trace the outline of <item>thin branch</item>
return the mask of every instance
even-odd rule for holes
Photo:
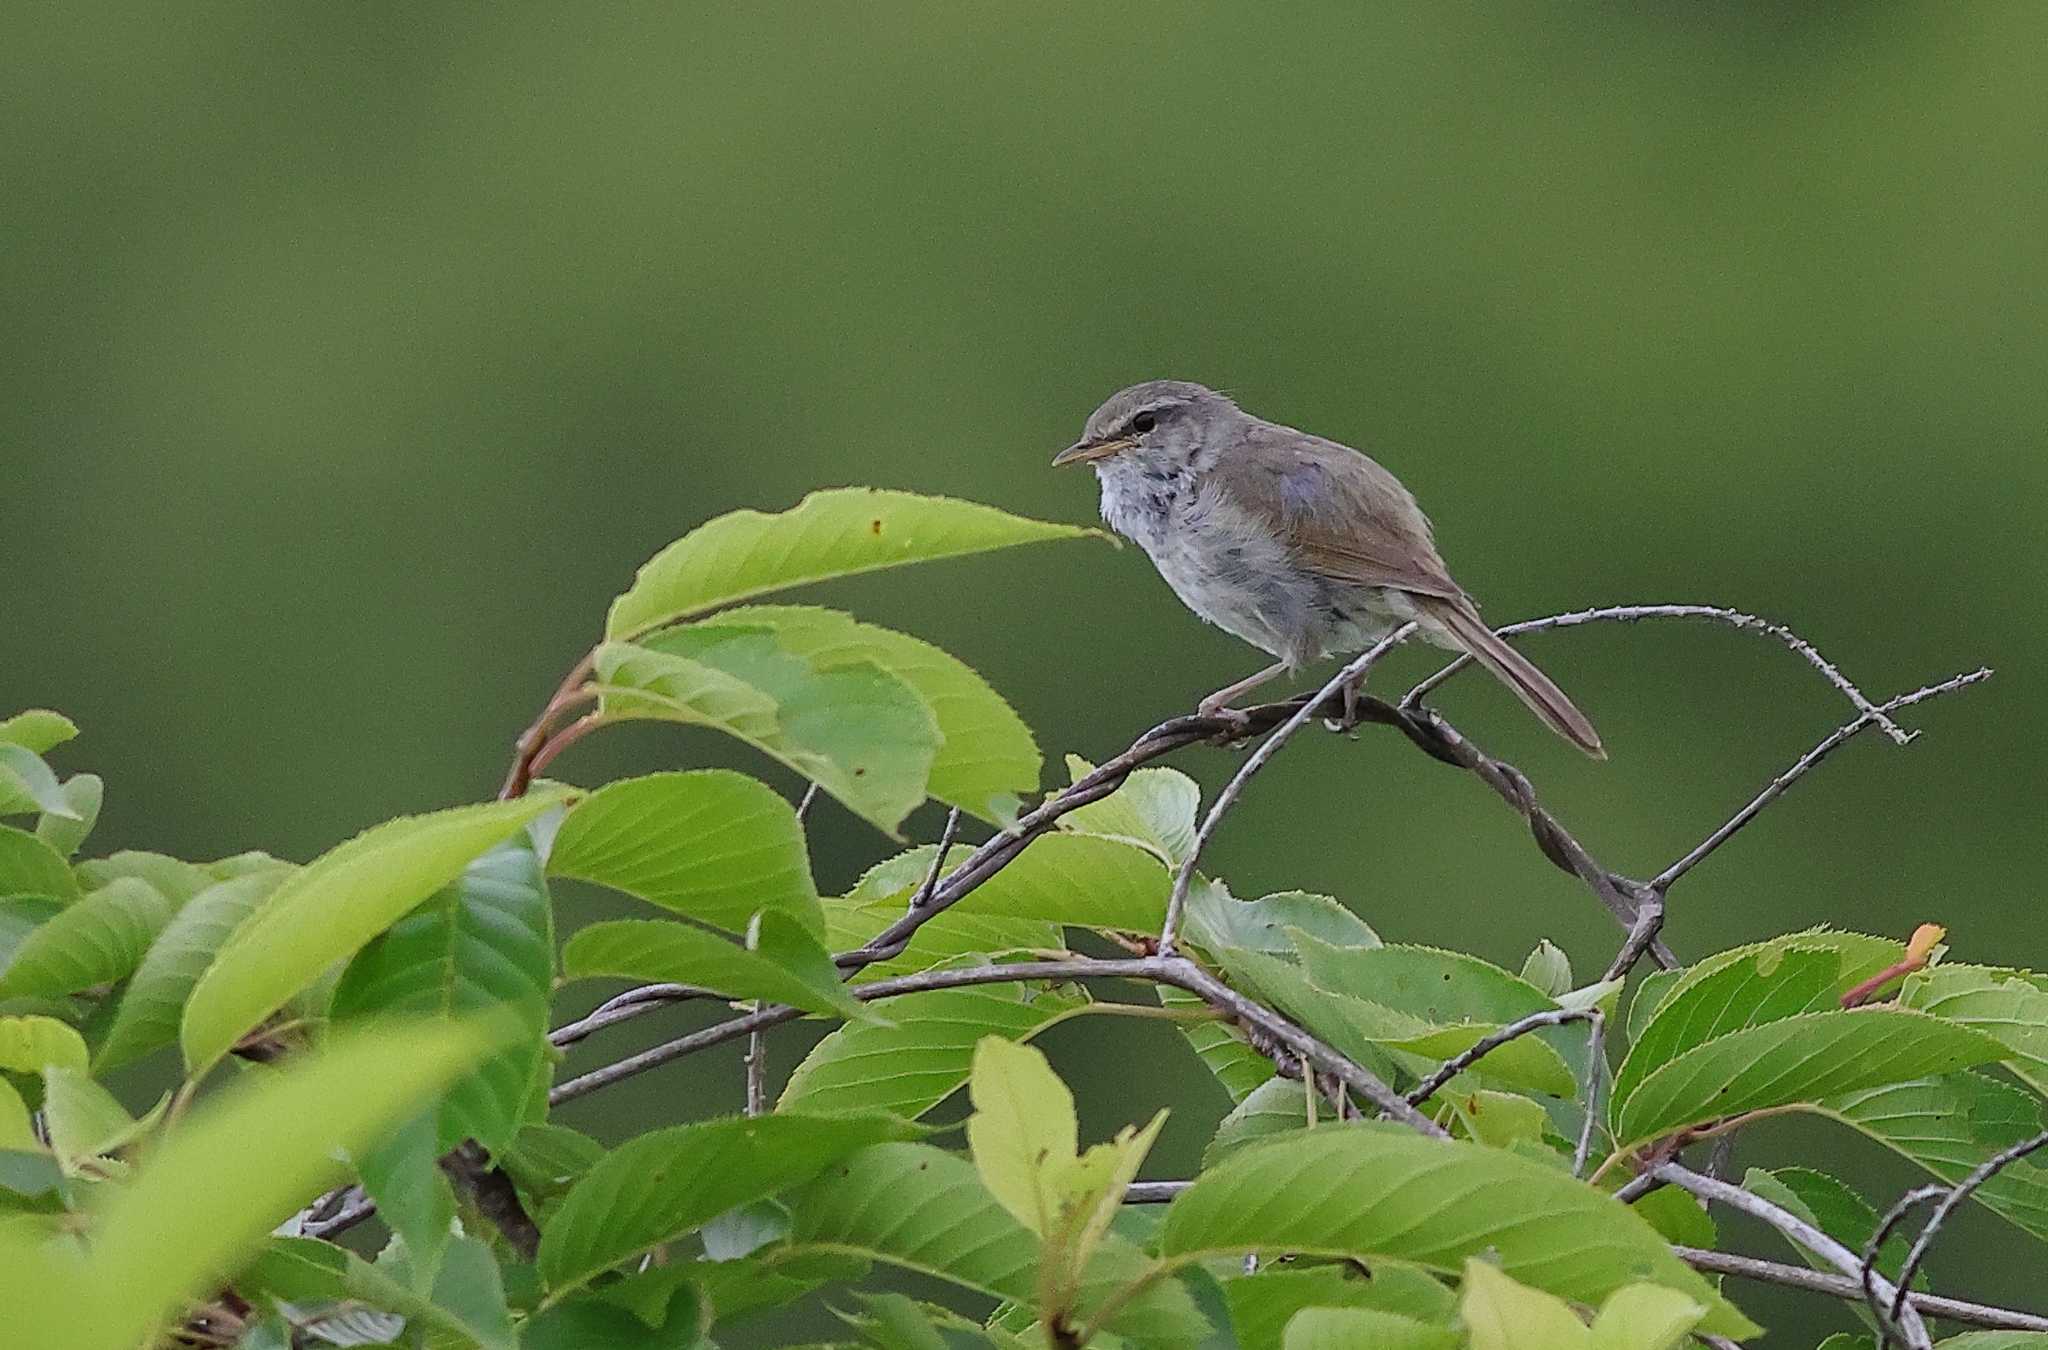
[[[1134,1182],[1127,1186],[1123,1203],[1130,1204],[1146,1204],[1169,1203],[1190,1188],[1194,1183],[1190,1181]]]
[[[1873,725],[1882,725],[1884,715],[1983,681],[1994,673],[1987,666],[1899,696],[1839,727],[1767,784],[1756,796],[1702,842],[1673,863],[1648,884],[1660,894],[1725,843],[1783,793],[1846,742]]]
[[[1696,1173],[1676,1163],[1666,1162],[1654,1169],[1660,1179],[1684,1189],[1702,1200],[1721,1203],[1762,1221],[1854,1280],[1867,1281],[1889,1300],[1897,1291],[1866,1265],[1859,1256],[1804,1219],[1743,1188]],[[1931,1350],[1931,1340],[1921,1317],[1909,1301],[1900,1301],[1897,1326],[1909,1350]]]
[[[1589,1008],[1555,1008],[1540,1011],[1518,1019],[1485,1036],[1466,1050],[1445,1062],[1410,1090],[1405,1099],[1412,1106],[1420,1106],[1453,1078],[1496,1049],[1539,1029],[1597,1017],[1597,1010]]]
[[[1584,1118],[1573,1156],[1573,1177],[1584,1177],[1599,1114],[1599,1094],[1605,1075],[1605,1017],[1596,1007],[1592,1012],[1589,1028],[1588,1065],[1583,1093]]]
[[[799,822],[805,821],[820,790],[819,784],[815,781],[811,781],[807,785],[795,809],[795,813]]]
[[[714,991],[694,986],[662,983],[638,986],[622,992],[585,1015],[550,1032],[548,1041],[559,1048],[582,1040],[595,1032],[639,1016],[658,1007],[694,999],[720,997]]]
[[[1858,1279],[1738,1254],[1675,1245],[1673,1251],[1687,1264],[1703,1273],[1730,1276],[1850,1300],[1861,1299]],[[1908,1303],[1924,1316],[1987,1329],[2048,1332],[2048,1317],[1918,1292],[1908,1294]]]
[[[2007,1167],[2048,1145],[2048,1130],[2006,1148],[1985,1161],[1944,1194],[1910,1248],[1894,1291],[1892,1316],[1896,1318],[1898,1305],[1948,1218],[1960,1204]],[[1905,1196],[1888,1214],[1863,1255],[1861,1282],[1867,1294],[1875,1289],[1873,1270],[1878,1248],[1907,1211],[1929,1195],[1926,1187]]]
[[[947,857],[957,837],[962,812],[955,806],[950,811],[935,849],[931,864],[922,882],[908,902],[907,909],[914,912],[929,901],[937,885]]]
[[[1199,858],[1226,813],[1234,806],[1249,782],[1310,719],[1319,706],[1357,684],[1380,658],[1414,630],[1414,624],[1403,624],[1339,670],[1315,695],[1307,699],[1256,748],[1212,803],[1175,875],[1157,947],[1161,955],[1174,955],[1187,896]]]
[[[749,1117],[759,1116],[766,1111],[766,1095],[765,1080],[767,1056],[766,1029],[757,1029],[749,1035],[743,1060],[744,1114]],[[750,919],[746,934],[746,947],[751,951],[758,948],[762,916],[757,912]],[[752,1009],[758,1013],[768,1006],[765,999],[756,999]]]
[[[1783,625],[1725,607],[1690,604],[1653,604],[1594,608],[1512,624],[1494,631],[1503,637],[1599,622],[1632,623],[1652,619],[1705,619],[1774,638],[1804,658],[1866,717],[1874,717],[1896,744],[1905,745],[1917,734],[1900,729],[1828,660],[1803,638]],[[1402,708],[1411,708],[1473,660],[1469,654],[1463,654],[1417,685],[1402,699]]]
[[[552,733],[555,722],[562,712],[595,696],[584,688],[584,679],[591,673],[596,653],[594,648],[571,668],[540,713],[515,742],[514,756],[499,794],[500,799],[509,800],[524,795],[534,774],[533,761]]]

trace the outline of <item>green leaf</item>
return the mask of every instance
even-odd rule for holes
[[[396,1015],[453,1018],[493,1008],[518,1032],[497,1054],[477,1064],[448,1087],[437,1120],[438,1152],[472,1137],[493,1151],[505,1147],[519,1130],[528,1103],[549,1064],[545,1042],[552,987],[553,932],[552,907],[538,859],[523,836],[494,846],[354,956],[335,989],[329,1016],[339,1026]]]
[[[75,1068],[52,1066],[43,1069],[43,1111],[53,1150],[67,1171],[76,1173],[83,1164],[124,1147],[153,1126],[168,1106],[168,1096],[140,1122],[105,1088]]]
[[[523,1125],[511,1147],[495,1157],[495,1161],[510,1175],[521,1189],[536,1197],[548,1198],[567,1190],[603,1156],[604,1148],[595,1140],[575,1130],[549,1123]]]
[[[703,986],[731,999],[765,999],[817,1013],[856,1019],[869,1018],[869,1010],[849,995],[829,954],[817,939],[782,912],[763,917],[758,949],[752,952],[727,939],[683,923],[654,920],[623,920],[595,923],[574,934],[562,952],[566,979],[612,977]]]
[[[1910,976],[1902,987],[1899,1003],[1979,1030],[1998,1038],[2010,1051],[2007,1062],[2013,1073],[2037,1091],[2048,1095],[2048,993],[2030,982],[2020,973],[1978,966],[1944,964]]]
[[[122,980],[134,972],[150,944],[172,916],[173,902],[143,881],[125,877],[84,897],[27,935],[0,976],[0,998],[67,994]]]
[[[43,1146],[34,1131],[29,1110],[18,1091],[4,1079],[0,1077],[0,1151],[40,1151]]]
[[[868,1148],[835,1167],[793,1199],[792,1254],[821,1250],[865,1256],[1001,1297],[1028,1302],[1036,1290],[1040,1251],[1038,1240],[986,1191],[970,1162],[924,1145],[897,1143]],[[1108,1330],[1126,1338],[1180,1346],[1199,1344],[1209,1330],[1183,1287],[1173,1280],[1155,1280],[1107,1321]],[[1081,1287],[1076,1322],[1084,1322],[1106,1298],[1148,1275],[1154,1269],[1133,1246],[1113,1234],[1106,1237]]]
[[[1571,990],[1574,986],[1571,963],[1567,954],[1547,939],[1542,939],[1525,960],[1521,972],[1521,979],[1554,998]]]
[[[1297,1132],[1306,1127],[1308,1102],[1313,1094],[1317,1123],[1334,1120],[1333,1112],[1320,1092],[1311,1094],[1299,1080],[1271,1077],[1250,1091],[1220,1123],[1203,1155],[1202,1166],[1210,1169],[1241,1148],[1282,1133]]]
[[[544,1233],[538,1261],[540,1275],[555,1295],[578,1287],[602,1271],[690,1231],[726,1210],[804,1182],[850,1153],[880,1141],[904,1138],[908,1129],[902,1121],[877,1114],[828,1116],[778,1114],[711,1121],[653,1131],[633,1139],[605,1156],[573,1186]]]
[[[968,1081],[976,1041],[986,1034],[1024,1041],[1087,1006],[1086,997],[1011,985],[993,985],[930,991],[888,1000],[889,1025],[854,1022],[825,1036],[795,1069],[782,1094],[777,1110],[826,1113],[876,1109],[912,1119],[931,1109]]]
[[[931,711],[941,740],[928,770],[928,795],[985,820],[998,821],[1013,811],[1018,796],[1038,791],[1042,758],[1031,733],[1013,709],[974,670],[947,653],[914,637],[857,621],[842,612],[805,607],[755,606],[720,614],[719,624],[764,625],[773,631],[778,645],[825,671],[864,663],[876,666],[908,684]],[[649,642],[657,650],[668,649],[662,639]]]
[[[76,866],[76,875],[84,891],[98,890],[123,879],[139,880],[148,884],[180,906],[216,881],[227,879],[207,867],[153,852],[124,850],[103,858],[84,861]]]
[[[1019,952],[1042,953],[1063,950],[1063,936],[1058,925],[1039,920],[1017,919],[969,911],[953,906],[930,917],[913,934],[904,951],[896,957],[860,968],[850,976],[854,983],[923,971],[962,956]],[[905,905],[900,899],[870,902],[835,897],[824,902],[826,945],[835,952],[860,948],[905,914]]]
[[[1254,1251],[1312,1253],[1373,1261],[1384,1258],[1455,1272],[1473,1255],[1492,1252],[1510,1276],[1561,1297],[1596,1303],[1618,1288],[1644,1279],[1677,1290],[1710,1309],[1703,1329],[1736,1338],[1755,1332],[1753,1325],[1680,1261],[1641,1217],[1554,1167],[1474,1144],[1429,1139],[1387,1124],[1351,1123],[1327,1126],[1245,1149],[1201,1177],[1171,1205],[1160,1239],[1163,1254],[1186,1258]]]
[[[1654,1285],[1640,1284],[1627,1287],[1612,1295],[1598,1313],[1592,1327],[1591,1350],[1669,1350],[1683,1342],[1705,1314],[1705,1308],[1683,1294]]]
[[[742,933],[753,913],[783,912],[811,932],[822,934],[822,921],[801,825],[791,805],[760,781],[729,770],[705,770],[656,774],[616,782],[591,794],[569,812],[556,836],[548,860],[548,873],[606,885],[698,921]]]
[[[50,1067],[68,1068],[83,1071],[87,1069],[89,1057],[84,1039],[73,1027],[55,1018],[38,1015],[0,1016],[0,1070],[37,1074]]]
[[[192,990],[182,1017],[181,1036],[188,1068],[196,1071],[214,1062],[260,1021],[315,981],[330,964],[351,956],[368,941],[462,873],[468,863],[562,800],[560,792],[537,792],[520,799],[401,818],[376,827],[335,848],[291,876],[231,936]]]
[[[14,953],[29,934],[63,910],[64,905],[54,898],[34,895],[17,895],[0,898],[0,970],[12,960]]]
[[[1742,1180],[1744,1188],[1812,1223],[1853,1252],[1861,1254],[1880,1223],[1873,1207],[1835,1178],[1811,1169],[1789,1168],[1772,1171],[1751,1168]],[[1909,1230],[1895,1232],[1880,1252],[1876,1268],[1888,1278],[1895,1280],[1910,1246]],[[1820,1270],[1835,1269],[1830,1263],[1804,1247],[1786,1240],[1810,1267]]]
[[[519,1350],[689,1350],[704,1344],[699,1295],[695,1285],[683,1282],[671,1284],[659,1324],[653,1325],[619,1301],[611,1288],[599,1294],[574,1296],[548,1308],[521,1325]],[[648,1273],[667,1275],[666,1269]]]
[[[988,1191],[1028,1229],[1043,1238],[1055,1225],[1061,1198],[1057,1182],[1057,1166],[1072,1163],[1079,1151],[1073,1097],[1039,1051],[993,1034],[981,1038],[973,1049],[969,1088],[974,1111],[966,1125],[969,1149],[976,1169]]]
[[[1891,939],[1816,927],[1714,954],[1683,970],[1672,980],[1666,971],[1645,981],[1630,1015],[1632,1041],[1638,1026],[1646,1025],[1649,1015],[1661,1009],[1662,1002],[1673,998],[1700,981],[1711,978],[1727,966],[1745,963],[1762,963],[1767,970],[1774,954],[1796,949],[1824,949],[1836,952],[1839,960],[1833,992],[1838,995],[1903,958],[1904,943]],[[1660,996],[1655,1006],[1645,1007],[1654,988]]]
[[[962,912],[1120,931],[1153,932],[1160,926],[1172,878],[1158,860],[1143,850],[1111,839],[1053,833],[1044,835],[951,908]],[[898,855],[866,873],[848,898],[861,903],[889,902],[898,908],[922,880],[930,865],[933,849],[927,845]]]
[[[1196,832],[1200,790],[1194,780],[1176,769],[1149,766],[1134,771],[1110,795],[1066,813],[1057,823],[1060,830],[1115,839],[1147,850],[1169,867],[1176,867],[1192,847]],[[1095,765],[1071,753],[1065,757],[1071,784],[1094,771]]]
[[[1457,1350],[1462,1341],[1456,1332],[1397,1314],[1368,1309],[1310,1308],[1302,1310],[1288,1323],[1284,1336],[1284,1350],[1359,1350],[1360,1346],[1377,1350]]]
[[[1241,1036],[1220,1020],[1177,1021],[1176,1027],[1200,1060],[1235,1103],[1242,1104],[1252,1092],[1276,1076],[1273,1062],[1249,1046]],[[1206,1003],[1195,995],[1161,984],[1156,991],[1162,1007],[1178,1012],[1195,1012],[1206,1008]]]
[[[929,775],[943,740],[933,711],[912,684],[872,661],[832,664],[829,653],[810,658],[781,646],[775,628],[721,620],[668,630],[631,645],[608,644],[597,651],[595,670],[606,691],[602,708],[607,714],[704,723],[696,705],[677,702],[664,691],[686,676],[694,683],[703,667],[714,669],[769,698],[774,706],[767,726],[751,715],[744,723],[713,722],[809,778],[852,810],[892,835],[902,818],[926,798]],[[649,673],[661,686],[656,699],[634,692]]]
[[[62,784],[62,794],[69,809],[67,814],[47,813],[37,821],[35,835],[66,858],[75,854],[96,824],[103,802],[104,786],[100,776],[87,773],[72,776]]]
[[[1471,1336],[1471,1350],[1591,1350],[1592,1336],[1565,1301],[1517,1281],[1483,1260],[1469,1260],[1465,1267],[1461,1305],[1462,1318]]]
[[[844,488],[811,493],[789,511],[772,515],[744,509],[711,520],[661,551],[641,568],[632,586],[613,602],[607,620],[606,637],[630,636],[696,614],[792,586],[916,562],[983,552],[1037,541],[1099,535],[1095,530],[1028,519],[975,503],[896,491]]]
[[[409,1260],[381,1258],[375,1266],[351,1255],[346,1268],[345,1289],[354,1298],[399,1314],[419,1328],[419,1343],[435,1350],[517,1350],[517,1342],[503,1288],[501,1273],[488,1247],[477,1238],[463,1237],[451,1241],[443,1264],[426,1297],[415,1291]]]
[[[230,933],[279,887],[292,870],[286,866],[277,866],[212,884],[181,907],[158,934],[129,981],[113,1021],[99,1047],[94,1063],[102,1070],[130,1063],[177,1039],[184,1004],[194,986]]]
[[[1643,977],[1629,1006],[1626,1030],[1628,1041],[1632,1045],[1637,1041],[1666,998],[1689,973],[1686,967],[1655,970]]]
[[[66,904],[74,903],[81,894],[80,886],[63,854],[34,834],[7,826],[0,826],[0,896],[34,895],[47,896]]]
[[[1955,1184],[1997,1152],[2041,1131],[2040,1100],[2023,1090],[1977,1073],[1961,1073],[1851,1093],[1820,1103],[1812,1109],[1842,1121],[1904,1155],[1946,1183]],[[2048,1238],[2048,1169],[2028,1158],[2009,1164],[1972,1195],[1974,1199],[2036,1237]]]
[[[43,709],[32,709],[11,716],[0,722],[0,742],[21,747],[40,755],[77,736],[80,730],[70,719],[59,713]]]
[[[1188,942],[1212,952],[1235,949],[1290,956],[1297,952],[1293,934],[1303,932],[1335,952],[1381,946],[1380,939],[1366,923],[1331,897],[1297,891],[1283,892],[1250,901],[1235,899],[1220,882],[1202,881],[1191,890],[1187,913]]]
[[[1938,1350],[2048,1350],[2048,1333],[2013,1331],[1977,1331],[1946,1338],[1936,1343]]]
[[[1359,1308],[1391,1313],[1425,1324],[1447,1324],[1455,1317],[1456,1301],[1451,1291],[1428,1274],[1399,1264],[1384,1262],[1374,1265],[1369,1273],[1356,1264],[1264,1266],[1254,1275],[1226,1280],[1224,1289],[1239,1350],[1281,1350],[1285,1328],[1299,1311],[1309,1308]]]
[[[1789,949],[1776,947],[1761,949],[1755,957],[1725,963],[1666,999],[1633,1043],[1615,1078],[1612,1100],[1624,1102],[1648,1074],[1683,1053],[1720,1036],[1798,1014],[1821,1011],[1838,1006],[1833,990],[1840,954],[1828,949]]]
[[[94,1193],[92,1277],[100,1289],[120,1289],[121,1298],[99,1300],[110,1331],[107,1343],[134,1344],[187,1299],[218,1288],[256,1250],[279,1221],[344,1175],[336,1155],[363,1149],[381,1131],[490,1043],[477,1027],[389,1027],[331,1042],[273,1072],[230,1087],[203,1103],[159,1141],[125,1187]]]
[[[40,755],[16,744],[0,741],[0,815],[34,812],[76,821],[79,817],[55,775]]]
[[[1474,1023],[1502,1025],[1532,1013],[1557,1007],[1556,1001],[1536,987],[1501,968],[1466,954],[1413,945],[1338,948],[1313,938],[1297,943],[1305,973],[1318,985],[1333,992],[1349,994],[1407,1013],[1435,1026]]]
[[[2005,1053],[1993,1038],[1921,1013],[1881,1008],[1860,1008],[1798,1015],[1730,1033],[1684,1053],[1653,1071],[1610,1114],[1619,1148],[1632,1148],[1683,1127],[1763,1109],[1807,1102],[1994,1061]]]
[[[442,1149],[437,1138],[435,1112],[418,1113],[377,1146],[364,1150],[358,1160],[358,1174],[364,1191],[377,1206],[379,1215],[404,1243],[414,1290],[430,1291],[450,1241],[456,1208],[453,1190],[438,1161]]]

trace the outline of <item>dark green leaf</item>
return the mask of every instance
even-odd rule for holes
[[[377,1206],[379,1215],[404,1243],[416,1291],[430,1290],[452,1235],[455,1206],[453,1190],[437,1163],[441,1149],[436,1136],[435,1112],[419,1113],[380,1143],[360,1154],[357,1171],[364,1191]]]
[[[1203,1155],[1203,1168],[1212,1168],[1241,1147],[1280,1134],[1304,1129],[1310,1092],[1301,1081],[1274,1077],[1254,1088],[1219,1124],[1215,1134]],[[1313,1093],[1318,1123],[1335,1119],[1332,1110],[1320,1092]]]

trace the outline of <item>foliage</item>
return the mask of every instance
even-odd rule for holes
[[[717,1344],[765,1308],[822,1297],[865,1346],[1182,1346],[1661,1350],[1695,1334],[1745,1340],[1760,1330],[1726,1291],[1687,1264],[1716,1226],[1677,1191],[1616,1199],[1619,1182],[1760,1116],[1798,1110],[1866,1134],[1949,1184],[2039,1131],[2048,1069],[2048,978],[1947,960],[1938,946],[1821,930],[1775,937],[1640,980],[1623,1014],[1627,968],[1577,986],[1570,956],[1547,941],[1515,972],[1448,949],[1382,942],[1366,920],[1331,898],[1291,891],[1245,901],[1197,870],[1199,789],[1178,770],[1065,759],[1070,787],[1038,801],[1044,765],[1025,724],[969,666],[921,641],[821,608],[754,602],[811,581],[1088,533],[945,499],[847,489],[713,521],[660,553],[612,605],[604,634],[524,740],[504,799],[379,823],[302,867],[253,853],[202,865],[137,852],[83,860],[102,785],[56,767],[78,728],[45,710],[0,721],[0,882],[0,1316],[35,1346],[378,1344],[541,1350]],[[753,1010],[672,1045],[677,1054],[806,1015],[837,1023],[790,1069],[774,1106],[740,1118],[684,1118],[609,1148],[549,1120],[550,1109],[662,1058],[558,1083],[548,1024],[595,979],[651,985],[560,1040],[684,997]],[[889,837],[928,799],[998,826],[987,842],[889,852],[843,897],[817,894],[802,811],[766,780],[720,768],[658,773],[585,789],[533,776],[588,730],[653,717],[719,729],[801,776]],[[1182,1072],[1210,1072],[1236,1105],[1213,1124],[1202,1167],[1161,1210],[1131,1203],[1165,1113],[1084,1140],[1071,1091],[1031,1039],[1062,1020],[1103,1014],[1149,1018]],[[1746,1177],[1746,1195],[1858,1252],[1878,1228],[1879,1206],[1790,1159]],[[2021,1158],[1976,1189],[1974,1202],[2048,1240],[2048,1170]],[[651,909],[558,934],[551,888],[593,882]],[[168,1098],[126,1103],[107,1073],[142,1061],[183,1075]],[[950,1291],[948,1307],[873,1288],[893,1268]],[[333,1240],[372,1214],[386,1237],[373,1258]],[[920,1122],[965,1088],[968,1117],[957,1135]],[[1148,937],[1177,922],[1183,955],[1155,956]],[[1833,1260],[1810,1230],[1792,1254],[1826,1269]],[[1884,1247],[1877,1274],[1898,1278],[1905,1237]]]

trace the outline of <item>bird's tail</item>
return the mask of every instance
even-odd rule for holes
[[[1521,699],[1549,728],[1597,760],[1607,758],[1600,739],[1590,721],[1545,674],[1501,639],[1485,623],[1468,602],[1420,595],[1412,597],[1426,616],[1437,621],[1453,639]]]

